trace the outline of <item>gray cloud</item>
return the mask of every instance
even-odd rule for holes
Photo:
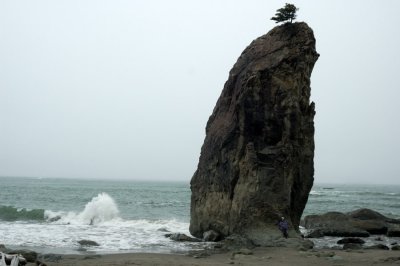
[[[243,49],[254,39],[276,26],[269,19],[286,1],[205,1],[199,2],[177,1],[4,1],[0,3],[0,157],[0,176],[21,176],[112,178],[189,180],[197,165],[200,149],[205,135],[204,128],[231,68]],[[300,9],[298,20],[307,22],[314,30],[317,40],[317,49],[321,56],[315,67],[312,78],[312,98],[316,103],[316,153],[315,162],[317,182],[337,182],[398,183],[399,164],[397,152],[400,148],[398,115],[400,108],[397,102],[399,94],[396,76],[400,66],[400,56],[397,50],[400,45],[396,18],[400,3],[396,1],[294,1]]]

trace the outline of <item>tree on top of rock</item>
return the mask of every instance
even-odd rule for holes
[[[286,3],[284,7],[277,10],[277,11],[274,17],[271,18],[271,20],[273,20],[277,23],[286,21],[290,21],[291,24],[292,22],[292,20],[296,19],[296,13],[298,10],[295,5],[287,3]]]

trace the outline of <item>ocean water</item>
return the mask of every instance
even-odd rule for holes
[[[190,206],[190,191],[189,182],[151,182],[36,178],[14,178],[0,177],[0,243],[10,247],[22,247],[48,253],[70,253],[93,252],[101,253],[140,252],[176,253],[205,248],[206,243],[180,243],[172,241],[164,236],[168,232],[189,234]],[[360,208],[371,208],[393,218],[400,218],[400,186],[323,185],[314,185],[304,215],[323,213],[329,211],[340,211],[345,212]],[[85,247],[84,251],[77,242],[84,239],[96,241],[100,245],[95,247]],[[336,240],[327,238],[324,243],[334,242]]]
[[[315,184],[311,191],[308,202],[302,215],[321,214],[330,211],[348,212],[361,208],[367,208],[372,209],[392,218],[400,219],[400,185],[357,185],[335,184]]]
[[[179,232],[188,234],[190,194],[189,184],[181,182],[142,182],[91,180],[20,178],[0,178],[0,243],[9,246],[20,246],[39,251],[59,253],[78,253],[82,251],[78,241],[83,239],[96,241],[100,246],[87,248],[88,251],[94,251],[99,253],[130,252],[157,252],[161,253],[178,252],[184,252],[188,250],[201,248],[205,244],[187,243],[177,243],[163,236],[169,232]]]

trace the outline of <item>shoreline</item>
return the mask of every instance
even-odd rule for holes
[[[358,248],[345,250],[342,245],[338,244],[328,247],[317,246],[316,241],[326,241],[327,236],[322,238],[306,238],[314,243],[314,248],[307,250],[298,246],[294,247],[287,245],[280,247],[258,247],[248,249],[241,246],[234,248],[223,249],[218,245],[210,245],[217,242],[210,242],[207,246],[204,241],[203,249],[195,248],[183,250],[142,249],[138,250],[100,251],[90,250],[90,247],[83,247],[72,250],[71,249],[21,246],[6,246],[10,250],[24,250],[37,252],[38,256],[37,261],[45,263],[43,265],[122,265],[224,265],[228,264],[251,265],[258,265],[267,263],[271,265],[294,265],[298,266],[315,265],[332,265],[333,262],[343,265],[400,265],[400,253],[399,249],[387,250],[379,249],[379,247],[370,248],[372,243],[363,245]],[[396,245],[400,242],[400,237],[396,237],[390,238],[386,237],[386,241],[378,240],[375,244],[379,243],[389,247]],[[345,237],[327,237],[332,239],[334,243]],[[27,264],[28,266],[41,265],[32,262]],[[385,238],[384,236],[374,235],[374,238]],[[365,256],[369,260],[364,260]]]
[[[303,251],[294,248],[282,247],[258,247],[251,250],[244,249],[237,251],[230,251],[222,253],[209,254],[205,254],[201,252],[190,254],[170,254],[148,253],[135,253],[79,255],[45,255],[39,259],[47,265],[58,265],[62,266],[77,265],[89,266],[90,265],[200,265],[225,265],[229,264],[246,265],[270,265],[279,266],[294,265],[298,266],[319,265],[377,265],[400,265],[400,251],[384,250],[337,250],[327,249]],[[27,263],[28,266],[37,265],[33,263]]]

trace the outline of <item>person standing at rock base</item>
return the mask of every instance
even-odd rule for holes
[[[283,216],[282,218],[281,216],[281,220],[278,223],[278,227],[281,232],[282,232],[284,237],[287,238],[288,238],[288,223]]]

